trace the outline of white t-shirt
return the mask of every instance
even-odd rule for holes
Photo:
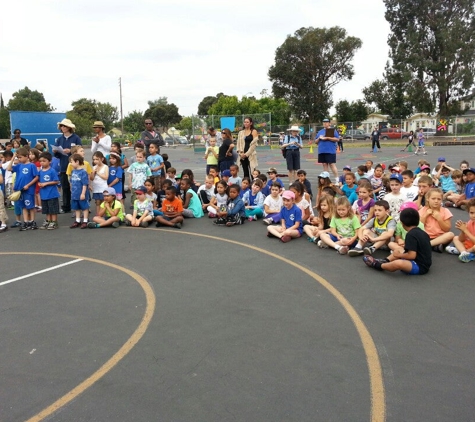
[[[10,171],[6,171],[7,168],[10,162],[9,160],[2,165],[2,167],[5,171],[4,182],[6,184],[11,184],[12,182],[12,172]]]
[[[98,175],[107,176],[108,174],[108,166],[104,165],[102,165],[100,169],[96,175],[95,176],[91,184],[92,186],[92,192],[95,193],[103,193],[105,189],[109,188],[108,187],[107,181],[107,177],[104,179]],[[92,168],[95,172],[98,167],[97,165]]]
[[[390,209],[390,214],[398,223],[400,216],[400,209],[401,205],[405,202],[407,202],[406,196],[404,194],[400,193],[396,195],[392,193],[389,193],[384,196],[384,200],[385,200],[389,203]]]
[[[310,208],[310,216],[312,216],[312,207],[311,207],[309,202],[304,198],[303,197],[299,203],[295,202],[295,204],[302,212],[302,216],[304,215],[304,211]]]
[[[264,206],[266,205],[271,209],[281,210],[281,209],[283,206],[283,201],[281,196],[279,195],[277,199],[275,199],[270,195],[269,195],[265,198],[264,202]],[[267,212],[266,214],[264,210],[264,215],[267,215]]]
[[[217,204],[218,209],[226,209],[227,202],[228,198],[228,195],[226,194],[222,195],[218,193],[216,195],[217,202],[216,206]]]
[[[412,201],[412,203],[418,194],[418,187],[413,185],[411,187],[407,188],[403,186],[401,187],[400,192],[407,197],[405,202],[410,201]]]
[[[108,135],[107,135],[102,138],[100,138],[99,142],[92,141],[91,148],[91,153],[93,154],[97,151],[102,152],[104,156],[104,157],[110,154],[112,141],[110,136]]]
[[[216,196],[215,195],[214,186],[212,186],[208,189],[206,189],[206,185],[204,184],[199,187],[197,192],[201,200],[201,196],[199,195],[201,191],[205,191],[209,202],[212,198]]]

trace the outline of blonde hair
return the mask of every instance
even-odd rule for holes
[[[340,197],[336,199],[335,204],[335,209],[339,206],[344,206],[347,208],[348,212],[346,216],[347,217],[340,217],[336,211],[333,217],[338,218],[353,218],[354,214],[350,203],[347,197],[345,195],[344,197]]]
[[[316,207],[318,215],[318,216],[321,220],[323,218],[323,214],[321,208],[321,206],[322,202],[326,202],[328,206],[328,211],[330,215],[329,219],[333,217],[335,213],[335,203],[334,198],[329,195],[323,194],[318,200],[317,207]]]

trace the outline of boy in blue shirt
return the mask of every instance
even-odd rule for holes
[[[38,185],[40,188],[40,194],[42,210],[42,214],[46,215],[46,219],[40,229],[44,229],[53,230],[58,228],[57,217],[59,210],[59,196],[60,196],[58,188],[59,180],[59,176],[57,171],[51,167],[52,158],[52,154],[48,152],[44,152],[40,154],[39,161],[41,165],[41,169],[39,172],[39,180]]]
[[[161,189],[161,185],[162,173],[164,176],[164,172],[165,166],[164,161],[162,157],[159,153],[159,147],[156,142],[152,142],[149,146],[149,150],[150,154],[146,159],[148,165],[150,166],[151,174],[154,180],[154,187],[156,192]]]
[[[302,232],[302,210],[294,204],[295,198],[294,192],[287,190],[282,193],[283,206],[280,213],[281,221],[281,225],[271,225],[267,227],[267,237],[278,237],[284,244],[295,238],[301,237]]]
[[[14,187],[14,191],[22,191],[21,196],[19,200],[19,204],[22,211],[23,219],[23,223],[20,227],[20,231],[30,230],[28,229],[34,230],[38,228],[35,220],[35,199],[34,201],[36,183],[38,180],[38,172],[35,164],[29,162],[28,152],[26,148],[21,147],[14,153],[13,158],[8,165],[7,170],[16,173],[16,177]],[[18,164],[13,166],[13,162],[18,158]]]
[[[89,193],[88,189],[89,183],[89,177],[84,167],[84,158],[78,154],[73,154],[70,160],[72,168],[73,168],[70,180],[71,192],[71,209],[75,211],[76,220],[69,228],[75,228],[79,227],[82,229],[86,229],[88,224],[89,204]],[[82,224],[80,223],[81,209],[83,212],[84,219]]]
[[[268,168],[270,169],[266,172],[269,178],[266,185],[266,192],[270,192],[271,187],[275,181],[276,182],[279,183],[281,187],[281,192],[285,191],[284,190],[284,184],[281,179],[280,180],[277,176],[277,172],[276,168]]]

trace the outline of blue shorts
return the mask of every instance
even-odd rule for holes
[[[424,147],[424,141],[419,141],[418,144],[419,147]]]
[[[103,193],[93,193],[92,199],[94,200],[98,200],[103,201],[104,199]]]
[[[329,233],[329,236],[333,242],[338,242],[338,238],[335,236]],[[347,246],[350,248],[353,248],[357,245],[358,241],[359,240],[355,240],[353,244]]]
[[[26,193],[22,193],[18,202],[19,202],[20,208],[29,210],[34,208],[35,206],[35,202],[34,195],[33,195]]]
[[[336,154],[328,153],[319,153],[318,156],[318,163],[322,164],[324,163],[331,164],[336,163]]]
[[[89,202],[86,200],[71,200],[71,209],[74,210],[88,210],[89,208]]]
[[[401,271],[403,272],[407,275],[418,275],[420,274],[420,270],[418,264],[414,261],[410,261],[412,265],[412,268],[410,272]]]

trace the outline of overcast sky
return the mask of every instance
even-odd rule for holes
[[[286,37],[302,27],[329,27],[338,25],[346,29],[349,35],[361,38],[363,43],[353,62],[355,73],[353,80],[341,83],[334,88],[334,103],[341,99],[354,100],[362,98],[361,89],[382,75],[388,54],[387,38],[390,29],[384,18],[385,9],[382,0],[369,0],[364,2],[311,0],[243,0],[236,2],[217,0],[67,0],[15,0],[2,3],[0,7],[0,90],[6,104],[14,92],[25,86],[43,93],[47,101],[59,111],[69,111],[72,101],[85,97],[119,106],[118,78],[122,77],[124,115],[133,110],[146,111],[148,101],[164,96],[179,107],[179,112],[184,116],[196,113],[199,102],[206,96],[222,92],[228,95],[258,95],[264,89],[272,90],[267,74],[274,61],[275,50],[285,41]]]

